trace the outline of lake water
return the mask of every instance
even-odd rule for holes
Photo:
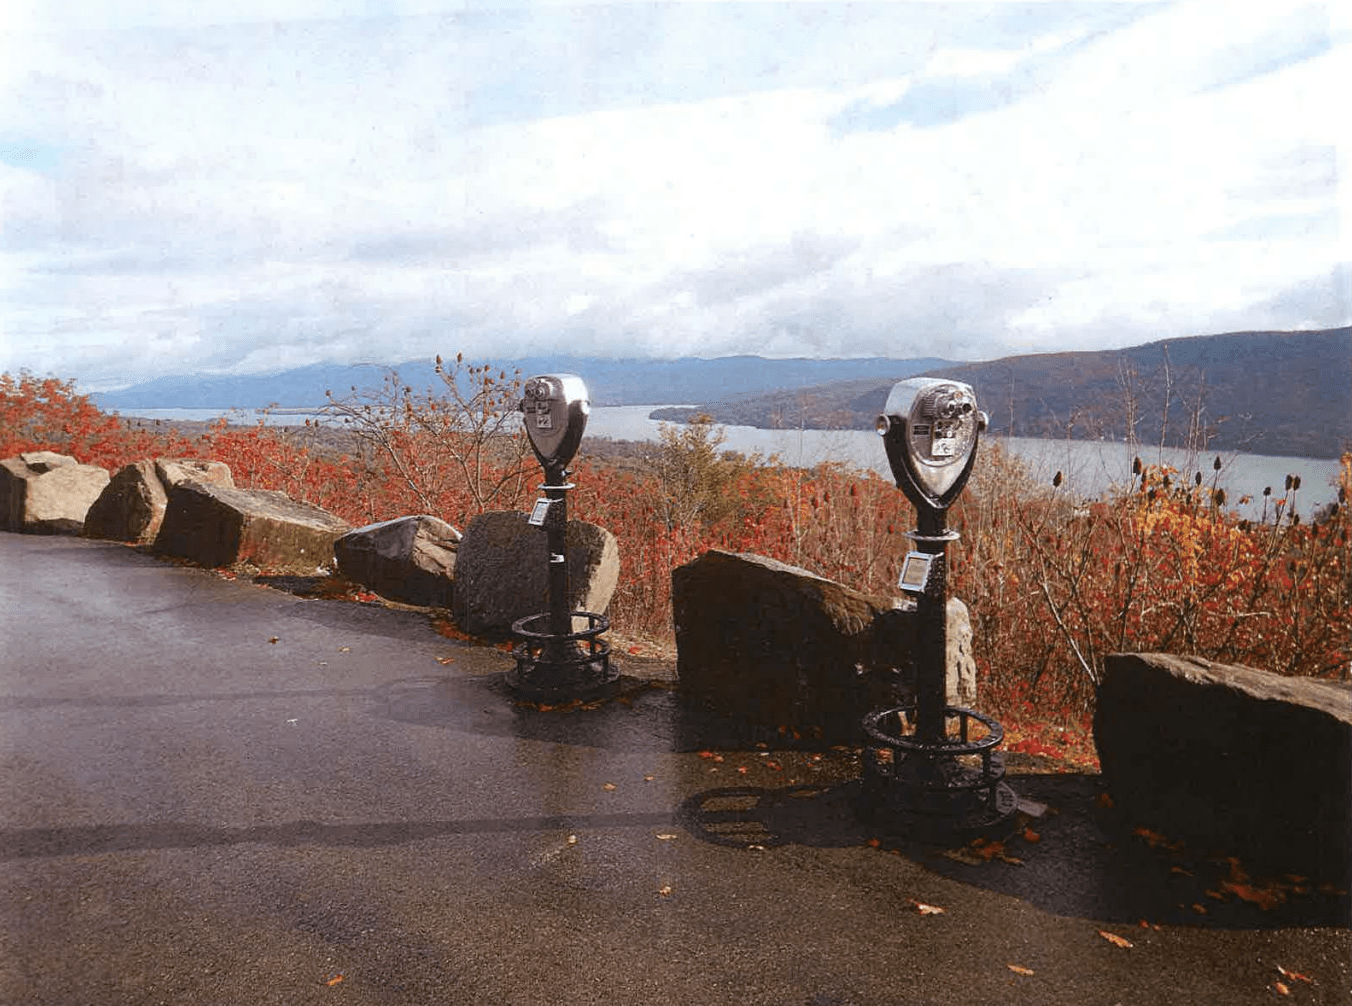
[[[1027,465],[1034,481],[1048,485],[1057,471],[1063,473],[1063,492],[1089,498],[1130,480],[1133,458],[1139,455],[1144,463],[1170,465],[1189,477],[1200,469],[1206,485],[1216,484],[1226,489],[1229,506],[1250,517],[1260,516],[1263,488],[1272,486],[1274,499],[1282,494],[1286,475],[1300,476],[1299,511],[1305,515],[1336,498],[1335,480],[1339,469],[1338,460],[1256,455],[1230,451],[1210,452],[1200,457],[1181,450],[1152,448],[1108,442],[1028,439],[999,437],[998,442]],[[726,426],[724,448],[749,454],[778,455],[785,465],[809,467],[830,459],[890,476],[880,439],[873,430],[765,430],[752,427]],[[593,408],[586,433],[615,439],[656,441],[661,424],[647,417],[658,405]],[[237,423],[256,423],[261,415],[253,410],[142,409],[136,415],[147,419],[211,420],[223,415]],[[271,425],[299,424],[314,415],[302,413],[269,413],[261,417]],[[1237,501],[1246,493],[1257,502],[1241,508]],[[1215,457],[1223,463],[1219,475],[1212,470]]]

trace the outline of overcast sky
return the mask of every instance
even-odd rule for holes
[[[0,4],[0,371],[54,373],[96,391],[176,372],[268,372],[319,361],[388,363],[457,352],[498,360],[544,350],[620,356],[936,356],[982,360],[1015,353],[1132,345],[1160,338],[1250,329],[1326,328],[1352,320],[1347,185],[1352,127],[1352,5],[1270,3],[494,3],[403,0],[13,0]]]

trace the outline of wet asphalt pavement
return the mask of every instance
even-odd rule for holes
[[[626,658],[620,696],[590,708],[542,710],[514,702],[501,683],[509,656],[439,636],[423,613],[301,597],[158,560],[117,544],[0,534],[0,1003],[7,1004],[723,1004],[1100,1004],[1352,1002],[1347,898],[1298,881],[1244,878],[1234,866],[1134,834],[1101,804],[1097,776],[1028,774],[1011,779],[1020,796],[1050,809],[1006,840],[1000,856],[915,844],[860,823],[851,811],[856,765],[852,751],[773,742],[760,749],[682,707],[668,665]]]

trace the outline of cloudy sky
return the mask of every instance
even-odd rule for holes
[[[539,350],[622,356],[937,356],[983,360],[1013,353],[1132,345],[1158,338],[1248,329],[1333,327],[1352,320],[1347,176],[1352,143],[1352,25],[1344,4],[1232,3],[491,3],[424,0],[13,0],[0,4],[0,370],[50,372],[97,391],[176,372],[268,372],[318,361],[387,363],[456,352],[499,360]]]

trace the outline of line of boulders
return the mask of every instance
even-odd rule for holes
[[[336,571],[342,578],[394,602],[448,610],[466,633],[491,638],[508,635],[513,621],[548,609],[545,536],[518,512],[487,512],[472,519],[464,533],[433,515],[411,515],[356,528],[321,508],[273,490],[237,488],[228,465],[216,461],[174,458],[141,459],[113,473],[45,450],[0,460],[0,530],[40,534],[72,534],[136,544],[158,554],[213,568],[246,566],[279,575],[324,576]],[[572,608],[605,613],[619,578],[619,550],[614,534],[591,523],[573,520],[566,527]]]

